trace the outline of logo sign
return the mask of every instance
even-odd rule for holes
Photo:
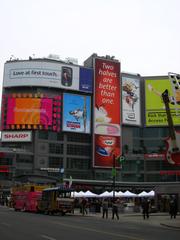
[[[2,134],[2,142],[31,142],[32,140],[32,132],[30,131],[3,131]]]

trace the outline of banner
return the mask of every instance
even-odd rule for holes
[[[94,167],[112,167],[113,157],[116,157],[120,155],[120,136],[121,132],[120,125],[120,63],[116,61],[109,60],[96,58],[94,61],[95,71],[94,96],[94,163]]]

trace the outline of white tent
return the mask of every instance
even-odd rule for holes
[[[116,191],[116,197],[124,197],[124,193],[122,191],[118,191],[117,193]]]
[[[123,193],[123,197],[137,197],[137,195],[127,190],[127,191]]]
[[[146,191],[142,191],[142,192],[138,194],[138,197],[147,197],[148,193]]]
[[[154,197],[155,196],[155,192],[156,191],[152,190],[151,191],[147,193],[149,197]]]
[[[84,196],[85,193],[83,191],[77,192],[76,191],[72,193],[72,197],[77,198],[85,197]]]
[[[88,192],[87,190],[84,194],[84,197],[91,198],[98,197],[98,195],[94,193],[92,193],[92,192],[88,190]]]
[[[153,190],[149,192],[143,191],[137,195],[139,196],[137,197],[154,197],[155,196],[155,192]]]
[[[111,196],[110,192],[106,191],[104,192],[99,195],[99,197],[106,198],[107,197],[111,197]]]

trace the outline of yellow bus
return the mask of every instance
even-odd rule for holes
[[[72,213],[74,209],[74,198],[71,197],[73,190],[64,186],[60,186],[58,187],[48,188],[43,190],[42,192],[42,196],[40,200],[38,200],[38,212],[51,215],[55,214],[59,214],[64,215],[67,213]]]

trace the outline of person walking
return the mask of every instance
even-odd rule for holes
[[[177,199],[175,197],[171,197],[171,198],[169,202],[169,212],[171,219],[174,218],[176,218],[177,212]]]
[[[119,219],[119,199],[115,200],[112,202],[112,219],[114,219],[115,215],[118,221]]]
[[[142,208],[143,218],[146,219],[147,218],[148,220],[149,216],[149,213],[150,203],[149,199],[145,198],[142,202],[142,206],[141,204]]]
[[[107,220],[108,216],[108,200],[106,199],[105,198],[102,202],[102,215],[103,213],[102,218],[106,217]]]
[[[87,201],[84,197],[81,202],[81,208],[83,217],[86,213],[87,215]]]

